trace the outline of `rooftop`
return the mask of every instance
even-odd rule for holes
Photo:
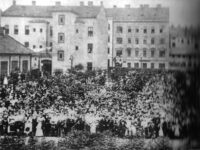
[[[30,17],[47,18],[51,18],[53,12],[71,12],[76,14],[81,18],[96,18],[99,13],[101,8],[104,8],[102,3],[98,6],[94,6],[92,2],[90,1],[89,0],[88,5],[84,5],[82,1],[79,6],[63,6],[59,3],[53,6],[38,6],[34,3],[33,5],[18,5],[15,3],[2,13],[2,16],[17,17]],[[163,6],[159,5],[156,7],[150,7],[147,5],[142,5],[138,8],[133,8],[129,6],[131,5],[128,5],[123,8],[118,8],[115,6],[112,8],[105,8],[106,15],[107,17],[111,17],[115,20],[120,21],[128,20],[145,21],[169,21],[169,8],[167,7],[161,7]]]
[[[24,55],[22,54],[26,55],[29,54],[33,54],[34,52],[28,48],[27,48],[23,45],[17,41],[13,38],[8,35],[2,35],[2,31],[1,33],[0,38],[0,54],[19,54]],[[1,31],[3,29],[1,28],[0,28]]]
[[[125,21],[129,20],[142,21],[169,21],[169,8],[163,7],[159,8],[155,7],[141,7],[137,8],[110,8],[106,9],[106,13],[107,17],[113,17],[113,20],[116,21]]]
[[[71,12],[76,14],[80,17],[87,18],[92,18],[96,17],[99,13],[101,8],[100,6],[63,6],[32,6],[26,5],[28,6],[18,5],[13,5],[10,7],[2,13],[2,16],[17,17],[31,17],[46,18],[50,18],[52,17],[52,13],[55,12],[59,11],[60,12]]]

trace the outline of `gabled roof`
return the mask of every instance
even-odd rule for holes
[[[18,54],[22,55],[33,54],[34,52],[28,48],[27,48],[23,45],[17,41],[13,38],[8,35],[0,35],[0,54]]]
[[[101,7],[99,6],[31,6],[25,5],[27,6],[21,5],[13,5],[10,7],[2,13],[2,16],[17,17],[31,17],[46,18],[50,18],[52,17],[52,13],[55,12],[59,11],[60,12],[71,12],[76,14],[80,17],[87,18],[94,18],[99,14]]]
[[[138,7],[140,8],[110,8],[106,9],[106,13],[107,17],[109,17],[113,18],[114,21],[148,21],[169,21],[169,8],[163,7],[159,8],[155,7],[148,7],[144,8]]]

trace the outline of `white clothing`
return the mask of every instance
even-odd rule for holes
[[[6,76],[5,75],[3,83],[4,85],[8,85],[8,80]]]
[[[38,118],[37,120],[38,124],[36,128],[36,132],[35,136],[43,136],[42,124],[43,118]]]

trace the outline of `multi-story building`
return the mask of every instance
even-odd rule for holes
[[[114,8],[106,9],[109,25],[112,29],[111,28],[112,32],[109,32],[109,36],[112,37],[112,43],[110,47],[112,48],[112,60],[116,61],[122,65],[122,67],[137,68],[168,68],[169,46],[169,8],[162,7],[159,4],[156,8],[151,8],[147,5],[142,5],[138,8],[131,8],[129,4],[124,8],[117,8],[115,5]]]
[[[17,5],[14,0],[12,6],[2,13],[2,19],[1,23],[6,29],[6,33],[8,34],[26,46],[36,51],[52,50],[52,72],[59,71],[65,72],[70,68],[78,64],[82,64],[84,68],[89,70],[99,68],[115,67],[116,63],[121,61],[122,67],[137,68],[168,68],[169,46],[169,8],[161,7],[159,4],[156,8],[151,8],[147,5],[143,5],[138,8],[131,8],[129,4],[124,8],[117,8],[117,7],[105,9],[102,2],[100,6],[94,6],[90,0],[86,6],[83,2],[80,2],[80,6],[61,6],[61,2],[56,2],[56,6],[37,6],[34,0],[30,6],[25,6]]]
[[[95,68],[107,68],[107,21],[104,7],[102,2],[100,6],[94,6],[93,2],[89,1],[88,5],[84,5],[84,3],[80,1],[80,6],[61,6],[61,2],[56,2],[56,6],[37,6],[34,0],[31,6],[25,6],[17,5],[15,1],[13,1],[13,5],[3,12],[2,16],[2,20],[1,24],[6,28],[6,33],[13,37],[26,46],[36,51],[41,50],[47,50],[52,48],[52,71],[60,70],[64,72],[68,69],[78,64],[82,64],[84,68],[89,70]]]
[[[175,27],[172,26],[170,29],[170,53],[169,66],[171,70],[190,70],[195,68],[200,62],[200,38],[199,34],[200,30],[196,28],[193,28]]]
[[[52,13],[52,25],[54,29],[54,34],[53,39],[54,43],[53,50],[53,70],[60,70],[65,71],[75,65],[82,64],[86,70],[90,70],[100,68],[107,69],[107,21],[104,6],[93,6],[93,2],[88,2],[88,6],[84,6],[82,1],[80,6],[63,7],[59,7],[54,11]]]

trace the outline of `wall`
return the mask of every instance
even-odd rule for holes
[[[47,35],[48,27],[46,23],[31,23],[31,21],[36,21],[40,20],[45,21],[51,21],[51,19],[45,18],[35,18],[17,17],[2,17],[1,26],[9,25],[9,35],[24,45],[24,42],[29,42],[29,48],[35,51],[40,51],[46,49]],[[28,25],[30,30],[29,35],[25,35],[25,26]],[[17,25],[18,25],[18,30],[19,28],[18,35],[14,34],[14,26]],[[37,29],[36,30],[36,32],[33,31],[33,28]],[[40,32],[40,28],[41,29],[43,30],[41,34]],[[34,50],[33,45],[37,46],[36,47]],[[41,48],[40,49],[40,44],[43,47]]]

